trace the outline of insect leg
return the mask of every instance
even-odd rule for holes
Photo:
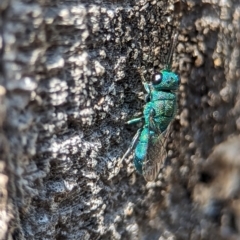
[[[145,102],[149,102],[151,100],[150,96],[151,96],[150,84],[145,83],[143,84],[145,89],[147,93],[145,97]]]
[[[134,147],[136,143],[139,138],[141,131],[141,129],[138,129],[138,130],[134,137],[133,138],[133,139],[130,146],[125,153],[121,159],[118,165],[119,166],[122,162],[132,150]]]
[[[159,125],[154,122],[154,117],[155,113],[154,109],[151,109],[149,113],[148,121],[152,131],[150,131],[150,133],[152,136],[157,133],[160,136],[162,137],[160,138],[164,138],[167,132],[167,129],[166,129],[162,132]],[[162,141],[161,139],[161,144],[163,145]]]
[[[133,124],[141,122],[144,118],[143,116],[141,117],[132,119],[126,122],[126,124]]]
[[[154,120],[155,114],[156,114],[154,108],[150,109],[148,116],[148,124],[150,129],[156,133],[161,134],[160,127]]]
[[[147,95],[145,97],[145,101],[148,102],[150,97],[151,90],[150,89],[150,84],[145,83],[143,84],[145,89],[147,93]],[[133,124],[141,122],[144,120],[144,116],[140,116],[142,117],[135,118],[130,120],[125,123],[129,124]]]
[[[145,89],[148,94],[150,94],[151,90],[150,89],[150,84],[146,83],[143,84]]]

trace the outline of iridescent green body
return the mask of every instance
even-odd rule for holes
[[[158,73],[154,74],[152,80],[151,84],[144,83],[144,87],[147,92],[146,101],[143,111],[143,115],[137,118],[134,118],[126,123],[130,124],[142,122],[142,128],[139,129],[135,135],[130,146],[122,158],[121,161],[135,148],[134,164],[137,171],[142,174],[147,181],[154,181],[156,178],[160,169],[162,162],[167,156],[166,149],[166,142],[169,132],[169,125],[174,118],[177,111],[177,97],[176,92],[179,88],[180,80],[179,75],[171,71],[171,67],[170,64],[172,55],[177,39],[177,34],[175,34],[171,45],[166,68]]]
[[[155,82],[151,84],[144,84],[145,88],[148,93],[147,97],[149,100],[144,107],[142,121],[143,119],[144,124],[140,134],[136,145],[135,152],[134,163],[137,171],[141,174],[143,174],[143,163],[147,160],[147,156],[152,150],[149,146],[153,147],[154,145],[159,143],[159,138],[164,137],[163,135],[170,123],[173,119],[177,111],[177,97],[175,92],[178,88],[179,84],[179,76],[173,72],[164,70],[154,76],[156,77],[161,76],[161,80],[158,84],[154,84]],[[136,122],[136,118],[127,122],[130,124]],[[166,154],[165,153],[165,149],[162,149],[164,152],[160,153],[160,155]],[[160,152],[155,150],[154,150],[157,156]],[[161,142],[158,147],[161,149]]]
[[[143,112],[146,124],[150,124],[149,114],[150,115],[152,110],[154,110],[154,117],[153,115],[155,126],[159,128],[161,132],[164,132],[175,115],[177,110],[177,103],[176,94],[171,92],[159,91],[153,90],[151,93],[150,98],[151,96],[151,101],[146,104]]]

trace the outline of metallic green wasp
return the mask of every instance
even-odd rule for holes
[[[142,122],[143,126],[137,132],[134,137],[130,146],[120,161],[121,163],[127,155],[135,148],[134,164],[137,171],[144,176],[146,181],[154,181],[156,178],[162,165],[162,161],[164,161],[167,155],[166,148],[166,143],[169,133],[169,125],[174,118],[177,111],[177,97],[176,92],[179,88],[180,80],[179,75],[171,71],[171,66],[173,51],[177,42],[177,34],[175,34],[172,40],[165,69],[153,75],[151,84],[144,83],[144,87],[147,93],[146,99],[146,103],[144,107],[142,116],[128,121],[127,124],[130,124]]]

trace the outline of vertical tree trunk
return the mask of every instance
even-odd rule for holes
[[[1,190],[0,239],[222,239],[237,238],[240,230],[239,221],[239,151],[240,141],[238,137],[240,128],[239,40],[240,6],[237,1],[189,1],[148,0],[128,1],[111,0],[81,1],[38,1],[2,0],[0,4],[0,58],[0,127],[0,186]],[[151,74],[164,68],[168,54],[172,33],[176,28],[179,34],[174,56],[173,68],[181,77],[178,114],[172,124],[167,150],[168,156],[156,182],[147,184],[134,168],[131,155],[119,166],[120,159],[129,146],[135,133],[140,126],[126,126],[124,122],[143,113],[144,93],[143,82],[151,82]]]

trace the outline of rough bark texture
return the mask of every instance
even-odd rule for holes
[[[0,239],[182,239],[239,239],[240,229],[240,137],[240,56],[240,3],[236,0],[192,0],[180,1],[156,0],[101,0],[97,1],[1,0],[0,5],[0,85],[0,191]],[[124,125],[125,121],[141,113],[144,105],[143,81],[150,81],[153,71],[164,68],[172,32],[176,28],[179,33],[178,43],[174,56],[173,69],[181,75],[178,115],[172,124],[168,147],[168,158],[155,183],[147,184],[142,177],[135,172],[130,155],[119,168],[118,162],[128,147],[138,127]]]

